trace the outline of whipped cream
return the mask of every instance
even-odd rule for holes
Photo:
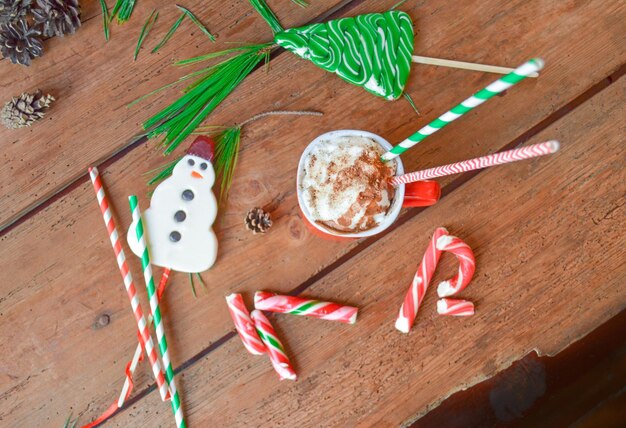
[[[396,166],[394,161],[384,163],[379,159],[385,150],[372,139],[359,136],[343,136],[331,139],[319,141],[308,154],[305,160],[300,182],[303,201],[312,219],[332,229],[343,232],[358,232],[370,229],[380,224],[389,210],[395,191],[388,181],[394,174]]]

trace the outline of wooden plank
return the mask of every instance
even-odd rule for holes
[[[170,65],[174,59],[182,59],[231,47],[230,42],[261,42],[271,39],[269,27],[253,10],[247,1],[241,0],[225,5],[221,2],[190,1],[185,3],[218,37],[218,43],[211,43],[190,21],[184,22],[166,46],[151,56],[146,49],[155,46],[180,14],[172,2],[162,1],[139,3],[131,21],[121,26],[111,24],[112,35],[109,44],[104,41],[101,19],[91,19],[84,23],[76,37],[54,38],[47,41],[45,57],[26,68],[21,66],[17,74],[15,66],[6,61],[0,61],[0,99],[7,99],[22,92],[40,88],[58,98],[44,121],[30,128],[16,130],[0,129],[0,140],[6,141],[0,173],[0,228],[5,226],[82,175],[88,165],[101,162],[128,144],[133,136],[141,132],[141,122],[173,100],[171,93],[156,97],[136,108],[126,108],[127,104],[151,91],[177,79],[185,71]],[[273,4],[284,25],[300,25],[327,11],[349,2],[349,0],[332,0],[316,1],[306,8],[299,7],[287,0],[282,0]],[[137,61],[133,62],[132,57],[142,24],[155,6],[160,12],[158,22],[151,32]]]
[[[357,325],[351,326],[286,315],[272,317],[301,377],[296,382],[279,382],[267,359],[247,354],[236,337],[185,371],[181,377],[186,393],[184,398],[190,424],[237,426],[397,426],[430,409],[449,394],[491,376],[535,349],[541,355],[554,355],[626,307],[626,266],[623,262],[622,227],[625,218],[623,124],[615,125],[626,111],[623,101],[626,79],[622,79],[537,136],[531,143],[556,138],[563,142],[562,151],[551,157],[484,171],[434,207],[420,214],[307,289],[305,295],[347,302],[361,308]],[[433,229],[443,224],[471,244],[477,259],[477,271],[472,284],[461,295],[476,303],[477,315],[463,319],[435,315],[436,294],[432,288],[425,299],[414,330],[406,336],[393,329],[397,311]],[[115,426],[165,426],[171,416],[162,411],[155,392],[112,420]],[[456,267],[452,257],[445,255],[433,282],[448,278]],[[286,291],[279,283],[273,289]]]
[[[205,275],[210,290],[200,301],[192,298],[185,277],[176,275],[166,299],[167,327],[171,334],[172,359],[177,366],[197,355],[232,328],[223,310],[222,296],[232,290],[284,287],[292,290],[329,266],[350,256],[357,243],[328,243],[311,236],[301,223],[293,191],[295,168],[302,148],[319,133],[338,128],[365,128],[397,141],[491,80],[492,76],[447,70],[417,68],[410,85],[418,105],[430,107],[417,120],[407,103],[397,102],[391,105],[345,83],[305,62],[283,54],[274,61],[270,75],[249,79],[216,117],[219,124],[241,119],[245,112],[255,113],[268,108],[319,108],[327,113],[323,119],[270,120],[256,124],[246,131],[237,176],[227,208],[222,208],[217,227],[221,253],[215,268]],[[11,347],[7,360],[13,361],[7,381],[15,404],[1,413],[20,423],[57,415],[59,421],[67,414],[68,398],[86,420],[92,418],[114,399],[122,379],[123,367],[134,348],[133,323],[89,185],[85,182],[3,237],[2,258],[12,282],[1,286],[0,312],[10,322],[0,325],[0,337],[17,340],[8,325],[30,326],[23,342],[31,345]],[[512,93],[487,105],[413,149],[405,159],[410,168],[440,164],[496,150],[534,126],[615,69],[621,60],[619,46],[603,34],[584,39],[568,37],[575,27],[561,24],[556,39],[570,43],[554,47],[546,32],[530,23],[512,32],[526,48],[517,52],[514,61],[518,63],[544,49],[557,63],[542,78],[517,91],[515,101],[511,101]],[[164,162],[152,146],[141,146],[106,169],[104,179],[123,226],[129,224],[125,195],[143,191],[143,172]],[[425,31],[450,24],[467,29],[483,25],[497,15],[496,3],[482,5],[479,13],[448,20],[454,14],[448,6],[432,3],[408,10]],[[251,236],[242,226],[242,219],[248,207],[271,204],[276,225],[266,237]],[[462,39],[418,37],[418,50],[467,49],[466,59],[485,60],[471,57],[484,36],[470,33]],[[607,16],[611,12],[587,3],[560,16],[564,23],[594,22],[613,23]],[[494,38],[535,10],[521,1],[493,26]],[[104,312],[112,317],[109,326],[95,331],[91,328]],[[145,370],[136,382],[139,392],[152,382]],[[108,347],[86,363],[83,352]],[[44,349],[54,339],[56,352],[32,353],[31,349]],[[71,301],[71,316],[48,309],[65,308]],[[349,13],[356,14],[372,10],[364,3]],[[52,402],[47,402],[50,388],[58,387]],[[598,66],[588,71],[585,61],[594,61]],[[506,59],[493,59],[497,63],[512,63]],[[483,118],[501,118],[496,124]],[[86,391],[77,398],[75,390]],[[505,107],[510,115],[500,115]]]

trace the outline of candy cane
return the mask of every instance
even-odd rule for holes
[[[474,315],[474,303],[465,300],[444,298],[437,301],[437,310],[438,314],[442,315],[461,316],[469,316]]]
[[[472,250],[465,242],[458,238],[453,236],[448,235],[439,237],[436,242],[436,246],[439,251],[444,251],[449,252],[455,255],[459,262],[459,266],[458,273],[451,279],[446,281],[442,281],[438,286],[437,290],[439,297],[445,297],[453,295],[464,289],[470,282],[475,271],[475,258]]]
[[[279,340],[273,327],[265,315],[260,310],[255,310],[250,314],[260,337],[267,349],[267,353],[274,368],[281,380],[287,379],[292,380],[296,380],[297,376],[291,365],[280,340]]]
[[[237,331],[244,345],[248,352],[254,355],[263,355],[267,350],[257,331],[243,300],[241,294],[234,293],[226,297],[227,305]]]
[[[396,329],[404,333],[408,333],[414,323],[420,305],[437,266],[442,251],[437,248],[436,243],[441,237],[448,235],[447,229],[440,227],[435,230],[411,285],[406,295],[395,324]]]
[[[355,324],[359,308],[340,305],[336,303],[301,298],[294,296],[289,296],[260,291],[256,291],[254,299],[256,309],[273,312],[284,313],[307,316],[326,320],[337,321],[350,324]]]

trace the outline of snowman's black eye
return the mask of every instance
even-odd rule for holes
[[[200,168],[203,170],[206,170],[207,168],[207,163],[204,162],[200,164]]]
[[[195,162],[193,159],[189,159],[188,162],[189,165],[192,166],[196,163]]]

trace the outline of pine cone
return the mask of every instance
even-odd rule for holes
[[[8,128],[19,128],[31,126],[36,121],[40,119],[44,116],[44,112],[55,98],[50,95],[43,96],[41,91],[39,90],[32,94],[24,93],[17,97],[13,97],[11,101],[7,102],[0,113],[0,122]]]
[[[24,65],[29,66],[32,58],[41,56],[43,53],[43,45],[39,37],[41,33],[36,28],[30,28],[25,19],[20,19],[14,22],[0,25],[0,50],[4,58],[8,58],[14,64],[18,63]]]
[[[269,213],[266,213],[262,208],[255,207],[249,211],[245,219],[245,224],[248,230],[251,230],[254,234],[261,233],[265,233],[272,225],[272,221]]]
[[[65,34],[73,34],[81,24],[80,15],[81,17],[81,10],[78,0],[37,0],[37,7],[32,10],[35,20],[39,24],[43,24],[43,35],[47,37],[58,36],[62,36]]]
[[[16,21],[24,17],[30,9],[31,5],[31,0],[0,0],[0,24],[8,23]]]

